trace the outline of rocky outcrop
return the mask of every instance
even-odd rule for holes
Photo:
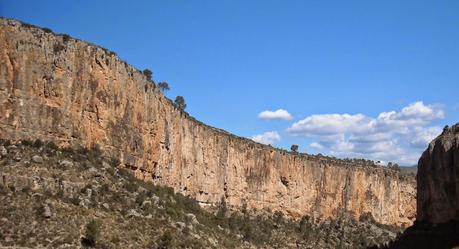
[[[386,245],[382,245],[371,247],[382,249],[409,249],[413,248],[422,249],[429,249],[433,248],[442,249],[458,248],[459,244],[459,123],[450,128],[445,126],[442,134],[432,141],[422,155],[418,163],[417,186],[417,216],[414,225],[408,228],[395,240]]]
[[[415,215],[415,184],[413,178],[401,176],[397,171],[377,166],[365,160],[339,160],[327,157],[292,153],[254,142],[205,125],[178,109],[140,72],[119,59],[115,54],[97,46],[62,35],[58,35],[14,21],[2,19],[0,25],[0,138],[53,140],[61,146],[80,144],[90,147],[98,144],[111,155],[119,158],[124,166],[134,171],[137,177],[160,184],[171,186],[177,191],[190,196],[203,203],[219,203],[223,198],[229,205],[240,206],[245,205],[249,208],[278,210],[294,217],[308,215],[321,219],[346,213],[358,218],[362,215],[371,214],[377,222],[387,224],[410,225]]]
[[[459,123],[452,127],[444,129],[443,133],[430,143],[428,148],[422,155],[419,161],[418,167],[417,184],[418,191],[417,200],[417,221],[429,223],[445,223],[450,221],[459,220]]]

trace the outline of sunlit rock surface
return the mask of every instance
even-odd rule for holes
[[[395,225],[411,225],[416,213],[416,185],[413,177],[405,176],[394,170],[378,167],[371,162],[360,160],[342,160],[326,157],[291,153],[260,144],[205,125],[179,110],[139,71],[119,59],[116,54],[94,45],[62,35],[58,35],[14,21],[0,19],[0,137],[10,139],[33,139],[52,140],[60,145],[79,144],[86,146],[100,145],[106,151],[119,158],[126,167],[134,171],[137,177],[160,184],[171,186],[177,191],[190,196],[204,203],[217,203],[224,199],[228,204],[236,206],[246,205],[250,208],[278,210],[293,217],[310,216],[320,220],[346,213],[358,218],[363,214],[371,214],[377,222]]]

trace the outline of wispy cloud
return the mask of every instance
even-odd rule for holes
[[[421,100],[408,105],[399,111],[382,112],[376,117],[369,117],[363,114],[322,114],[309,116],[291,125],[287,130],[290,134],[312,138],[314,142],[309,146],[327,153],[342,157],[361,157],[370,158],[376,160],[398,162],[402,164],[415,164],[421,152],[431,140],[441,133],[441,127],[435,126],[429,126],[433,121],[444,118],[445,114],[443,110],[440,106],[432,105],[425,105]]]
[[[250,138],[253,140],[260,143],[267,144],[272,144],[281,140],[281,138],[279,134],[275,131],[270,131],[262,134],[256,135]]]
[[[277,109],[279,110],[273,111],[267,110],[260,113],[259,112],[258,118],[264,120],[292,120],[293,118],[291,114],[286,110],[282,109]]]

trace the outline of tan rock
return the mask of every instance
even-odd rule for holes
[[[102,48],[74,39],[67,39],[14,21],[1,19],[0,27],[0,138],[17,139],[21,138],[51,140],[60,145],[79,144],[90,147],[98,143],[103,150],[120,159],[122,165],[134,171],[137,177],[154,183],[171,186],[177,191],[195,198],[202,203],[219,203],[223,197],[229,205],[240,206],[245,205],[249,208],[278,210],[294,217],[317,214],[318,218],[334,217],[347,212],[357,218],[362,214],[369,213],[379,222],[387,224],[411,224],[415,215],[415,200],[416,192],[414,180],[401,177],[398,172],[380,167],[365,161],[339,160],[332,158],[302,154],[294,154],[242,138],[203,124],[178,109],[152,84],[140,72],[119,59],[116,55]]]

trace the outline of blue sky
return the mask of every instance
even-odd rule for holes
[[[451,125],[459,120],[459,0],[433,1],[235,1],[176,1],[172,0],[156,1],[51,1],[1,0],[0,15],[17,19],[98,44],[116,52],[121,58],[139,69],[150,68],[156,81],[167,81],[172,89],[166,94],[173,99],[177,95],[184,95],[188,112],[206,123],[239,135],[270,143],[277,147],[288,148],[294,143],[300,145],[300,151],[333,155],[343,157],[351,156],[398,162],[405,165],[414,164],[429,140],[447,124]],[[285,111],[260,115],[264,111],[275,111],[281,109]]]

